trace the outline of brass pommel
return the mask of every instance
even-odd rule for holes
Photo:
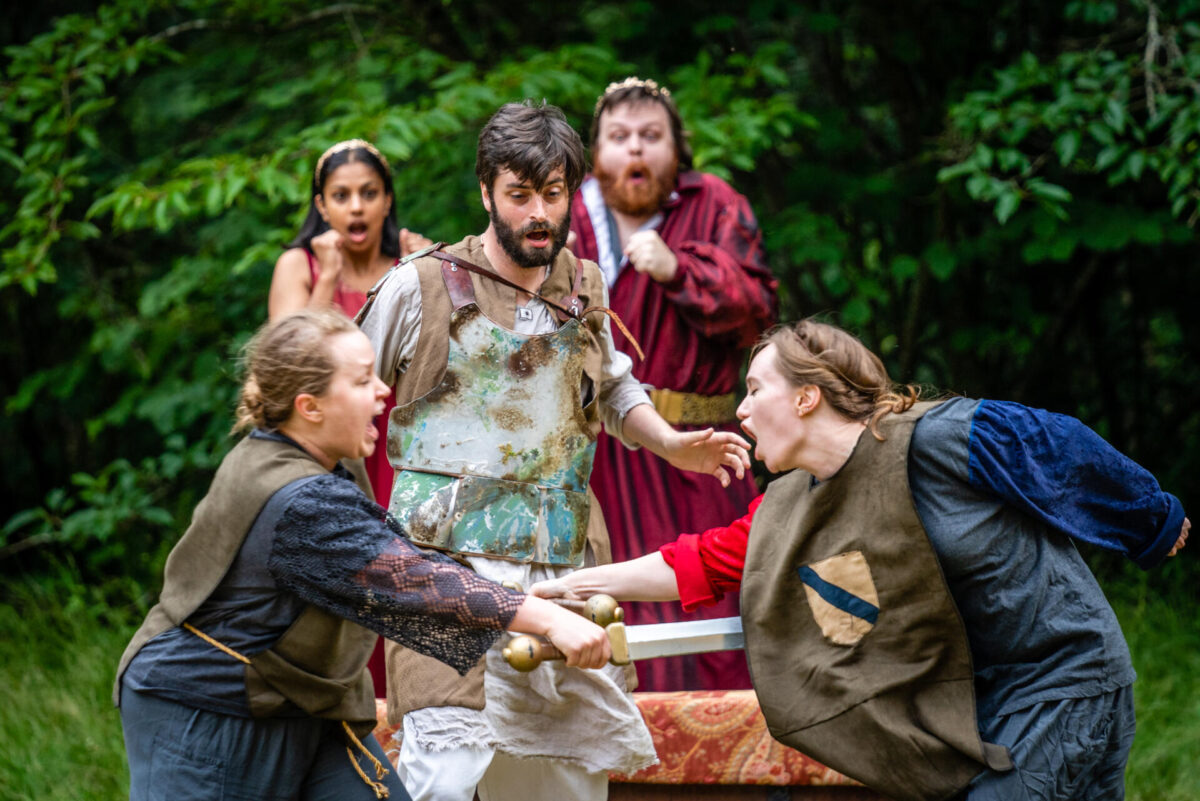
[[[607,627],[610,623],[623,621],[623,610],[612,596],[602,594],[597,594],[588,598],[584,605],[583,615],[601,627]]]
[[[505,659],[513,668],[521,672],[529,672],[535,669],[542,661],[542,642],[535,637],[528,635],[519,635],[511,640],[502,652]]]

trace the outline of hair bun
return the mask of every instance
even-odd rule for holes
[[[329,338],[335,335],[359,331],[354,323],[338,309],[300,310],[261,327],[245,348],[243,362],[246,373],[239,396],[234,431],[240,431],[251,428],[277,429],[291,418],[295,398],[301,394],[321,395],[326,391],[337,367],[328,345]]]

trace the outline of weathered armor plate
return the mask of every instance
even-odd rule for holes
[[[596,445],[581,406],[580,387],[588,334],[578,321],[571,320],[554,333],[532,336],[514,333],[492,323],[473,303],[456,310],[451,317],[448,362],[442,382],[424,397],[391,412],[386,453],[397,472],[389,508],[415,542],[458,553],[487,555],[525,562],[581,566],[588,520],[587,486]]]

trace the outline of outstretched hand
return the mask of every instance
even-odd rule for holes
[[[669,463],[680,469],[715,476],[725,488],[731,484],[730,470],[741,481],[750,467],[749,443],[738,434],[731,432],[719,432],[709,428],[700,431],[674,432],[674,436],[666,443],[665,457]]]
[[[549,579],[537,582],[530,587],[528,594],[534,596],[548,599],[563,598],[570,600],[586,600],[568,586],[563,579]]]
[[[1168,553],[1168,557],[1174,556],[1185,547],[1191,525],[1189,519],[1185,517],[1182,525],[1180,534],[1173,547]]]

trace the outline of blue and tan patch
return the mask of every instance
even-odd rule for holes
[[[875,626],[879,611],[878,597],[866,559],[861,551],[852,551],[799,567],[796,571],[804,585],[807,599],[815,620],[827,640],[839,645],[855,645]]]

